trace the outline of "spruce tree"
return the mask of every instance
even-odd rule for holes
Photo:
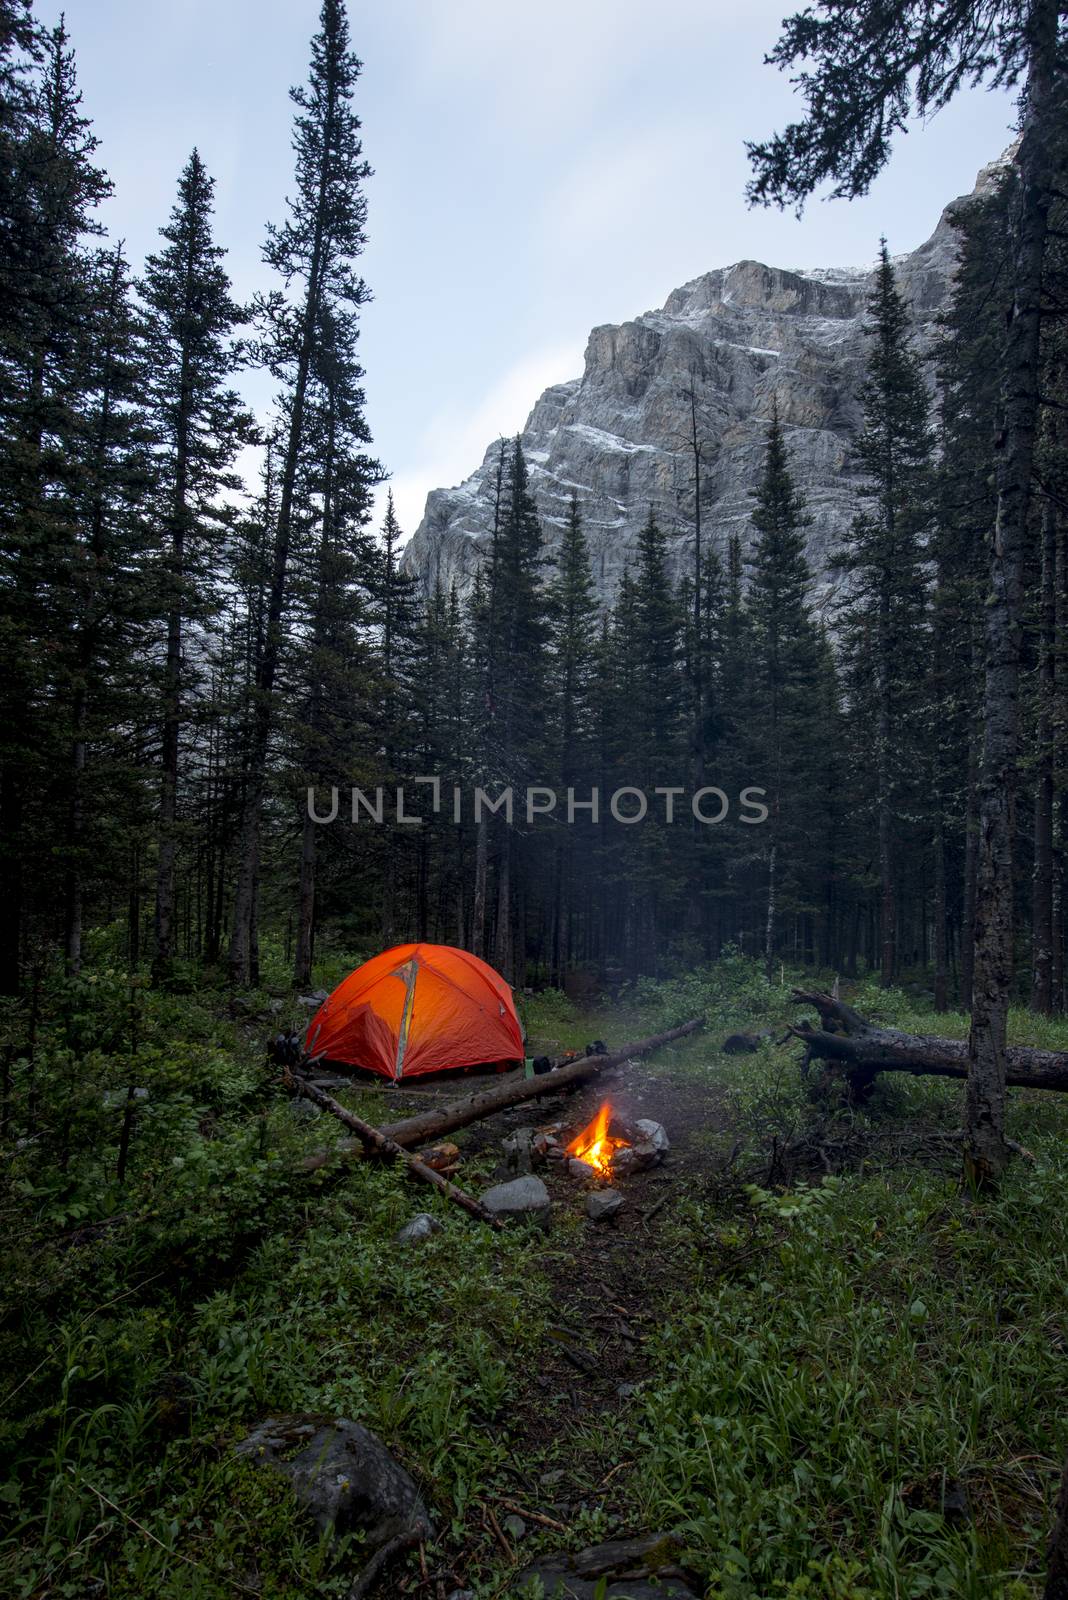
[[[356,327],[353,317],[335,315],[324,307],[320,320],[306,410],[307,449],[301,499],[312,537],[295,541],[296,630],[304,641],[291,668],[296,701],[302,711],[295,741],[304,750],[299,789],[318,783],[352,783],[373,722],[371,635],[378,578],[377,553],[367,529],[371,491],[382,471],[364,452],[370,437],[363,410],[362,372],[355,355]],[[310,980],[313,949],[319,829],[304,804],[293,981],[300,987]]]
[[[143,408],[146,372],[142,322],[133,305],[128,267],[121,247],[98,251],[87,267],[88,316],[82,328],[80,427],[70,440],[65,500],[71,527],[71,562],[54,611],[57,633],[52,653],[58,669],[58,702],[68,741],[65,795],[66,826],[63,847],[64,960],[71,976],[80,972],[86,896],[122,873],[130,831],[142,822],[141,774],[132,771],[128,743],[135,728],[145,729],[143,671],[156,595],[149,564],[155,555],[155,543],[145,509],[153,479],[150,424]]]
[[[537,780],[537,758],[544,724],[548,633],[548,600],[542,580],[544,563],[542,534],[520,439],[515,438],[508,470],[506,508],[502,516],[489,576],[486,703],[492,727],[490,756],[495,770],[486,774],[506,787],[520,789]],[[509,979],[515,972],[517,901],[514,892],[522,867],[517,829],[506,824],[499,828],[494,964]]]
[[[629,639],[620,634],[619,645],[634,653],[633,694],[629,709],[628,771],[623,784],[647,790],[651,809],[643,823],[631,825],[635,838],[630,848],[633,927],[631,950],[635,971],[655,970],[669,918],[674,921],[681,895],[684,869],[675,842],[684,835],[680,816],[669,822],[667,797],[653,797],[656,788],[685,788],[687,775],[685,724],[685,686],[682,674],[683,619],[669,572],[666,538],[651,508],[639,536],[633,592],[633,625]]]
[[[163,563],[166,608],[158,846],[153,971],[157,980],[166,979],[172,965],[180,741],[184,717],[182,669],[187,625],[212,613],[219,547],[225,528],[224,493],[239,486],[231,467],[239,448],[252,438],[252,423],[228,382],[239,363],[232,331],[244,314],[231,298],[229,281],[222,263],[225,252],[212,239],[213,182],[195,148],[181,173],[169,223],[160,230],[164,248],[148,257],[140,289],[147,311],[148,400],[158,430],[157,487],[158,516],[166,539]]]
[[[999,349],[1003,330],[997,284],[1008,270],[1006,192],[1001,184],[994,193],[955,208],[954,219],[959,235],[958,262],[949,303],[942,314],[937,348],[938,420],[937,512],[930,551],[934,566],[931,649],[924,691],[926,710],[924,730],[934,756],[935,948],[935,998],[939,1010],[948,1003],[952,927],[959,929],[959,1000],[970,1007],[978,835],[977,782],[981,740],[983,617],[989,533],[996,517],[996,488],[990,470],[990,457],[997,426]]]
[[[804,530],[809,518],[792,478],[776,401],[768,429],[763,474],[755,496],[752,523],[757,535],[752,551],[748,604],[754,634],[752,691],[755,703],[751,747],[755,770],[767,792],[768,822],[763,825],[767,866],[767,891],[763,946],[766,970],[770,976],[782,912],[797,908],[804,872],[803,848],[815,828],[814,812],[822,784],[814,742],[819,718],[820,643],[807,607],[811,576],[805,553]]]
[[[293,142],[296,159],[296,185],[287,222],[269,228],[263,259],[291,286],[298,286],[293,298],[279,290],[257,301],[261,354],[271,374],[283,384],[285,425],[262,652],[258,666],[250,732],[229,955],[230,980],[241,986],[250,981],[261,820],[271,731],[276,716],[275,685],[282,648],[298,480],[308,442],[307,411],[316,344],[326,316],[352,325],[369,292],[353,266],[364,246],[367,203],[362,188],[372,170],[362,156],[359,121],[351,102],[362,65],[350,48],[348,24],[342,0],[322,0],[319,31],[312,41],[308,85],[290,91],[297,110]]]
[[[0,935],[0,992],[18,992],[25,909],[30,896],[43,907],[49,895],[33,892],[33,878],[49,855],[34,834],[49,825],[39,803],[52,773],[64,766],[64,746],[45,710],[53,693],[51,640],[56,632],[55,602],[62,598],[78,538],[69,513],[86,385],[92,381],[85,360],[85,330],[92,316],[92,277],[85,243],[101,230],[95,211],[111,190],[109,181],[96,162],[97,141],[81,108],[74,56],[63,21],[50,31],[34,31],[23,8],[8,6],[2,15],[4,168],[1,197],[11,225],[0,245],[2,428],[0,442],[0,890],[6,910]],[[40,62],[28,76],[17,52],[25,46]]]
[[[553,699],[557,708],[555,769],[558,803],[566,807],[568,791],[590,781],[592,773],[592,696],[595,665],[597,607],[590,566],[589,551],[576,494],[572,493],[558,558],[558,572],[551,587]],[[550,941],[553,980],[561,985],[570,957],[572,906],[580,895],[575,881],[574,825],[565,824],[556,831]]]
[[[748,148],[757,171],[749,195],[764,203],[804,202],[827,177],[836,179],[835,195],[862,195],[889,158],[891,137],[914,105],[921,114],[944,106],[965,82],[1020,86],[1020,137],[1014,149],[1009,232],[1011,267],[999,297],[1005,320],[998,365],[1002,417],[996,440],[996,515],[985,620],[986,662],[983,709],[984,736],[978,811],[973,1002],[965,1124],[965,1171],[970,1184],[993,1187],[1010,1160],[1005,1134],[1005,1049],[1013,960],[1015,781],[1020,739],[1019,700],[1026,567],[1030,540],[1029,515],[1039,418],[1043,279],[1050,215],[1064,153],[1059,139],[1068,91],[1068,66],[1060,33],[1059,0],[1006,0],[992,14],[962,0],[936,8],[918,0],[890,7],[882,0],[863,0],[821,18],[810,9],[789,17],[771,60],[782,68],[805,61],[800,81],[807,103],[806,117],[769,141]]]
[[[908,820],[924,793],[924,742],[919,735],[917,685],[922,681],[928,636],[923,564],[932,514],[932,442],[928,396],[919,359],[908,343],[909,321],[884,240],[868,305],[869,356],[866,380],[861,391],[865,422],[855,447],[856,463],[866,476],[861,491],[867,507],[856,517],[837,561],[851,578],[839,611],[848,686],[855,718],[871,728],[879,883],[879,962],[881,983],[890,984],[897,971],[898,893],[904,846],[909,842]]]

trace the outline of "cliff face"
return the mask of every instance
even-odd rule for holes
[[[837,583],[831,554],[856,511],[857,478],[850,462],[850,444],[862,420],[858,397],[865,360],[864,312],[872,275],[863,271],[789,271],[746,260],[701,276],[671,293],[664,306],[620,325],[596,327],[589,336],[582,378],[547,389],[534,406],[521,436],[548,545],[557,544],[572,491],[581,505],[599,594],[611,599],[651,505],[671,539],[678,573],[692,560],[695,505],[689,391],[693,382],[703,449],[701,499],[703,536],[724,551],[728,534],[738,531],[747,545],[752,491],[760,473],[768,415],[777,399],[794,470],[812,520],[807,532],[809,558],[824,597]],[[432,490],[424,516],[405,552],[405,565],[427,583],[467,588],[489,545],[499,444],[494,442],[479,468],[457,488]],[[895,262],[900,286],[912,310],[917,345],[928,348],[949,287],[956,254],[950,205],[927,243]],[[980,172],[976,193],[996,181],[1000,162]]]

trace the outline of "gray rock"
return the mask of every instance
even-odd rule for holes
[[[373,1549],[407,1530],[418,1530],[425,1538],[433,1535],[430,1518],[415,1483],[376,1436],[360,1424],[342,1418],[296,1417],[266,1418],[236,1447],[236,1453],[264,1465],[289,1480],[298,1503],[322,1533],[362,1532]]]
[[[858,475],[850,450],[862,417],[859,396],[866,353],[865,310],[873,275],[864,269],[791,271],[745,260],[701,275],[672,292],[660,310],[648,311],[618,326],[596,326],[589,335],[583,376],[547,389],[533,407],[521,437],[550,556],[561,541],[571,492],[577,492],[600,600],[613,599],[627,563],[633,568],[639,532],[652,507],[664,528],[676,530],[670,554],[677,576],[692,566],[694,501],[690,458],[684,444],[688,426],[686,391],[693,371],[708,444],[701,505],[706,528],[738,530],[749,554],[753,489],[763,467],[765,434],[773,400],[777,399],[795,479],[812,519],[806,531],[807,556],[817,576],[815,604],[824,613],[841,578],[831,558],[855,516]],[[491,546],[497,443],[460,487],[430,491],[422,520],[404,554],[404,567],[425,582],[468,591]],[[956,259],[957,241],[949,206],[928,241],[895,262],[900,286],[915,321],[915,344],[923,352],[931,348]],[[996,162],[979,174],[975,191],[989,191],[1000,170]]]
[[[582,1159],[573,1157],[568,1159],[568,1171],[570,1176],[577,1179],[588,1181],[595,1180],[599,1175],[596,1168]]]
[[[574,1553],[559,1553],[544,1557],[522,1573],[517,1581],[517,1589],[537,1578],[543,1585],[545,1600],[619,1600],[692,1600],[698,1591],[690,1585],[676,1563],[683,1543],[671,1533],[644,1537],[615,1540]]]
[[[522,1517],[515,1513],[511,1513],[504,1519],[503,1528],[514,1539],[519,1540],[525,1536],[527,1529],[526,1523]]]
[[[966,1485],[960,1481],[951,1479],[946,1482],[942,1490],[941,1501],[942,1514],[948,1521],[967,1522],[972,1521],[973,1515],[971,1502]]]
[[[492,1187],[481,1196],[482,1204],[491,1214],[501,1217],[527,1217],[547,1227],[551,1213],[550,1197],[543,1181],[538,1176],[528,1175]]]
[[[587,1196],[585,1209],[588,1217],[595,1222],[603,1221],[616,1215],[624,1206],[624,1197],[619,1191],[612,1188],[607,1188],[593,1191]]]
[[[612,1165],[613,1176],[621,1177],[656,1166],[663,1158],[661,1152],[652,1141],[643,1138],[633,1145],[619,1149],[614,1153]]]
[[[508,1175],[523,1176],[529,1174],[532,1168],[532,1152],[531,1148],[532,1130],[528,1128],[519,1128],[503,1141],[502,1147],[504,1158],[500,1175],[504,1176]]]
[[[644,1141],[651,1143],[662,1156],[670,1149],[670,1142],[667,1134],[662,1124],[652,1119],[639,1119],[636,1124],[636,1128],[644,1137]]]
[[[328,992],[324,990],[318,990],[306,995],[297,997],[296,1004],[316,1011],[329,997]]]
[[[401,1228],[395,1236],[397,1242],[410,1244],[424,1241],[435,1234],[443,1231],[443,1224],[435,1217],[428,1213],[419,1213]]]

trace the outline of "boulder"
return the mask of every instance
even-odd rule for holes
[[[264,1419],[236,1448],[237,1454],[265,1466],[288,1480],[298,1504],[322,1534],[362,1532],[371,1548],[379,1548],[397,1536],[411,1531],[429,1539],[433,1531],[429,1515],[414,1481],[373,1433],[358,1423],[341,1418],[292,1416]]]
[[[662,1157],[670,1148],[670,1141],[663,1125],[652,1119],[645,1118],[637,1120],[636,1129],[643,1137],[642,1142],[651,1143]]]
[[[577,1157],[571,1157],[568,1161],[568,1171],[570,1176],[577,1179],[587,1181],[594,1181],[599,1175],[597,1169],[591,1164]]]
[[[585,1209],[588,1217],[595,1222],[601,1222],[614,1216],[622,1209],[625,1202],[622,1194],[614,1188],[606,1188],[593,1191],[587,1196]]]
[[[528,1128],[518,1128],[503,1141],[502,1148],[504,1155],[504,1160],[497,1175],[504,1177],[511,1175],[524,1176],[531,1172],[532,1160],[532,1130]]]
[[[428,1213],[419,1213],[401,1228],[395,1236],[398,1243],[412,1244],[422,1242],[434,1235],[443,1231],[443,1225],[437,1218]]]
[[[505,1218],[512,1217],[527,1218],[547,1227],[551,1214],[551,1203],[549,1194],[543,1181],[538,1176],[528,1175],[493,1186],[481,1196],[482,1205],[494,1216]]]
[[[317,1010],[329,997],[328,992],[321,989],[309,994],[297,997],[297,1004],[308,1009]]]
[[[545,1556],[518,1577],[516,1589],[522,1592],[523,1586],[540,1579],[545,1600],[694,1600],[700,1591],[691,1585],[678,1563],[683,1541],[671,1533],[609,1541],[575,1553],[561,1553]]]
[[[753,1053],[757,1051],[761,1041],[760,1036],[749,1033],[740,1032],[729,1035],[721,1046],[721,1052],[728,1054]]]

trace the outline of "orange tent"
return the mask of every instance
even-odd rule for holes
[[[421,943],[397,946],[369,960],[344,979],[314,1015],[306,1035],[308,1054],[367,1069],[396,1081],[448,1069],[502,1060],[520,1060],[524,1054],[522,1034],[509,986],[491,967],[475,956],[455,947]]]

